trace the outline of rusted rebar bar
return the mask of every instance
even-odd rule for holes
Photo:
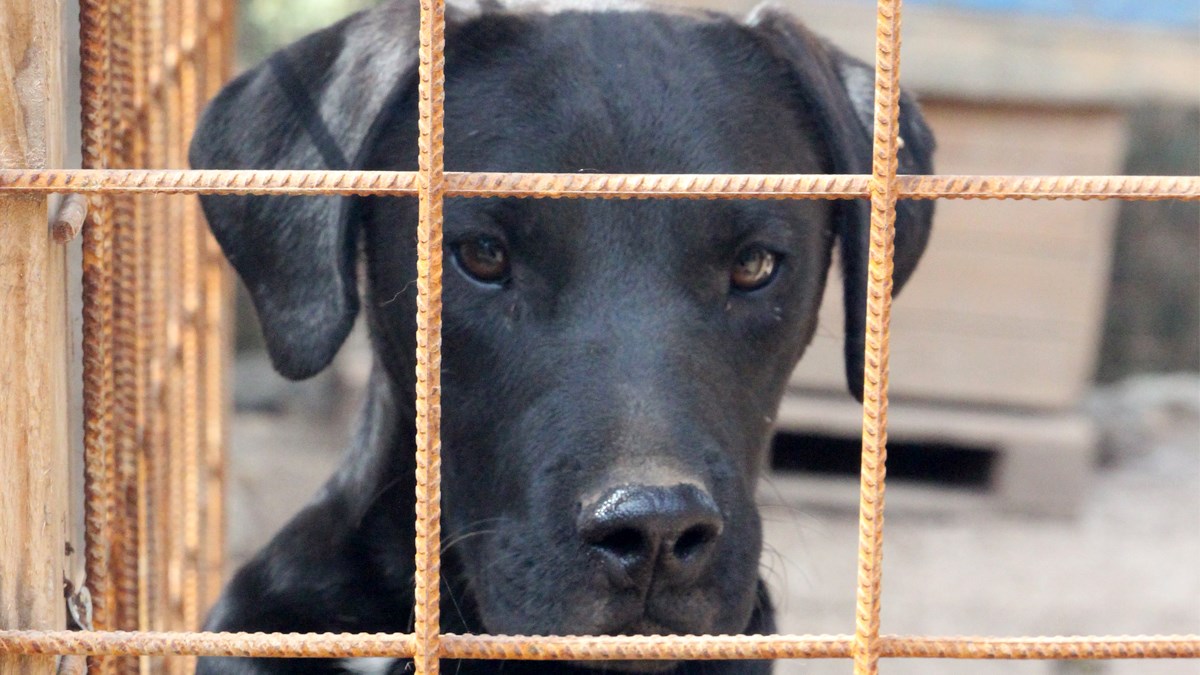
[[[445,172],[445,197],[756,199],[869,198],[869,175],[688,175],[494,173]],[[417,172],[242,170],[183,170],[143,169],[100,171],[72,170],[0,170],[0,192],[32,192],[116,193],[126,191],[171,194],[339,194],[416,196]],[[907,199],[1099,199],[1200,201],[1200,176],[1048,176],[944,175],[936,176],[898,176],[899,197]]]
[[[168,399],[167,366],[170,357],[167,344],[168,282],[167,266],[170,260],[167,236],[171,224],[166,196],[149,193],[146,205],[147,225],[143,258],[145,262],[144,330],[147,337],[146,382],[147,423],[144,460],[146,501],[154,506],[145,513],[146,525],[145,546],[142,557],[147,589],[143,613],[144,629],[163,631],[174,627],[168,621],[170,611],[168,551],[170,538],[169,533],[168,496],[170,492],[169,420],[171,412]],[[147,86],[145,109],[148,113],[140,118],[146,134],[144,167],[166,167],[167,120],[164,88]],[[144,5],[144,25],[141,35],[141,52],[150,55],[146,68],[147,81],[162,80],[163,63],[160,57],[166,49],[166,20],[164,3],[153,0],[140,0]],[[161,660],[151,659],[154,672],[163,672]]]
[[[201,300],[203,288],[200,270],[201,242],[201,222],[194,196],[173,202],[178,208],[179,237],[177,254],[180,345],[179,366],[180,381],[179,397],[181,415],[177,420],[177,432],[180,436],[181,513],[179,522],[182,605],[182,629],[197,629],[202,621],[200,566],[201,526],[201,471],[203,403],[205,399],[201,374]],[[204,52],[195,48],[202,19],[199,0],[175,0],[178,25],[177,43],[181,57],[177,94],[177,108],[172,111],[171,122],[176,131],[170,152],[172,165],[186,164],[186,151],[200,106],[200,67],[197,61]]]
[[[111,533],[111,576],[115,591],[114,626],[122,630],[138,630],[139,585],[138,532],[140,497],[138,471],[143,413],[141,363],[144,357],[140,347],[139,290],[141,228],[136,216],[136,193],[113,195],[113,387],[113,452],[116,478],[112,498],[117,506]],[[135,60],[132,53],[133,13],[131,0],[108,0],[112,35],[111,66],[111,107],[115,126],[113,162],[122,168],[136,166],[139,158],[134,156],[136,130],[135,97]],[[120,659],[114,665],[119,672],[131,675],[138,670],[137,659]]]
[[[773,659],[850,658],[853,635],[664,636],[508,636],[442,634],[438,651],[442,659],[580,660]],[[413,656],[416,641],[413,634],[217,633],[45,631],[0,631],[0,655],[19,654],[191,655],[277,657],[391,656],[405,658]],[[879,636],[880,655],[885,658],[988,659],[1033,660],[1154,659],[1200,659],[1200,635],[1152,636],[1078,636],[1022,638],[988,637],[894,636]]]
[[[188,553],[189,500],[194,494],[188,487],[195,470],[187,461],[193,438],[190,427],[195,418],[190,406],[192,394],[188,366],[189,338],[184,293],[186,246],[190,234],[186,217],[186,205],[182,199],[165,200],[165,222],[169,223],[164,243],[169,261],[166,270],[166,335],[164,359],[166,378],[165,388],[167,416],[165,420],[166,481],[169,488],[165,499],[164,546],[159,553],[166,571],[166,611],[165,624],[169,630],[181,631],[195,629],[190,619],[195,610],[194,579]],[[185,114],[184,72],[192,69],[181,58],[181,47],[187,29],[183,0],[164,2],[164,66],[172,76],[165,80],[160,114],[164,120],[163,154],[166,166],[184,166],[186,161],[185,146],[190,139],[184,137],[182,119]],[[166,660],[164,672],[174,675],[184,675],[195,670],[191,658]]]
[[[204,393],[204,519],[203,602],[206,607],[215,603],[221,590],[225,542],[224,522],[225,478],[225,449],[228,439],[229,399],[226,392],[232,332],[228,319],[232,314],[232,288],[222,253],[211,233],[203,234],[204,255]],[[204,33],[204,94],[201,98],[201,104],[216,94],[231,73],[234,22],[232,0],[213,0],[205,4],[206,26]]]
[[[900,0],[879,0],[877,10],[872,175],[870,184],[871,206],[867,288],[860,485],[858,563],[853,654],[855,675],[876,675],[881,652],[879,637],[887,431],[889,332],[893,276],[894,226],[899,189],[897,179],[899,143],[899,98]]]
[[[440,451],[440,402],[442,279],[442,222],[445,187],[443,158],[444,48],[445,0],[420,0],[418,74],[418,100],[419,120],[418,155],[417,302],[415,423],[416,429],[416,533],[415,550],[414,664],[416,675],[437,675],[439,671],[440,603]]]
[[[110,575],[112,530],[114,515],[115,458],[113,454],[113,386],[112,227],[111,206],[106,199],[96,196],[91,203],[83,230],[83,345],[85,480],[85,567],[92,603],[92,624],[101,630],[114,628],[116,596]],[[83,166],[86,170],[110,168],[113,143],[111,97],[111,29],[108,5],[104,0],[80,0],[80,36]],[[111,661],[99,658],[95,663],[97,673],[111,673]]]
[[[150,466],[153,447],[151,429],[155,403],[151,395],[149,364],[153,358],[152,319],[149,315],[151,290],[149,277],[151,224],[150,215],[154,195],[136,193],[134,203],[135,253],[138,263],[135,287],[137,314],[137,395],[139,410],[135,465],[136,469],[136,567],[139,577],[137,592],[136,625],[138,630],[150,630],[150,588],[155,582],[149,559],[151,537],[149,531],[151,525],[153,506],[150,502]],[[149,104],[148,84],[151,56],[148,39],[149,0],[130,0],[129,48],[132,54],[133,74],[131,159],[130,166],[149,167],[150,143],[148,118],[140,112]],[[139,659],[139,672],[145,660]]]

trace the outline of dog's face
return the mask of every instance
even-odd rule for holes
[[[761,535],[752,495],[774,415],[789,375],[811,337],[834,242],[841,241],[851,313],[862,314],[866,223],[862,204],[813,200],[763,201],[448,199],[445,204],[444,340],[442,373],[444,529],[458,582],[482,631],[513,634],[734,633],[746,630],[755,605]],[[532,13],[452,17],[447,46],[446,161],[447,170],[645,173],[860,173],[869,171],[870,138],[860,88],[864,68],[817,40],[787,17],[766,12],[752,25],[714,16],[628,12]],[[365,256],[365,300],[379,365],[402,398],[411,395],[415,301],[415,200],[384,197],[356,200],[216,197],[204,202],[215,232],[255,299],[276,364],[288,375],[304,377],[325,366],[357,310],[353,253],[359,241]],[[309,39],[237,82],[213,105],[194,145],[193,164],[208,168],[342,168],[413,170],[416,150],[416,85],[407,43],[391,24],[410,24],[411,10],[391,6]],[[930,207],[905,205],[897,225],[897,282],[907,277],[925,243]],[[927,171],[932,143],[912,104],[905,101],[906,169]],[[861,319],[850,318],[846,352],[861,350]],[[861,386],[861,355],[847,364],[852,388]],[[269,136],[254,143],[237,126],[269,128]]]
[[[787,377],[810,333],[829,261],[832,232],[828,201],[771,202],[453,199],[446,204],[443,369],[445,529],[455,548],[487,631],[512,634],[737,632],[745,627],[754,601],[760,538],[752,492],[773,412]],[[755,100],[765,80],[784,88],[786,71],[744,35],[723,33],[718,27],[622,14],[598,22],[592,16],[516,17],[469,23],[448,36],[446,155],[450,169],[675,173],[824,171],[821,149],[796,121],[795,108],[786,98]],[[395,335],[411,351],[413,258],[410,245],[415,204],[373,199],[365,217],[371,298],[407,298],[375,309],[377,332]],[[415,106],[406,101],[372,157],[371,168],[410,169],[416,129]],[[719,59],[725,49],[745,55],[731,64]],[[530,97],[512,95],[523,83]]]

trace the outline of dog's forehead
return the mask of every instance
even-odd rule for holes
[[[460,25],[447,40],[447,167],[454,170],[655,173],[792,173],[820,171],[818,142],[795,103],[786,67],[773,58],[748,29],[729,18],[630,11],[488,14]]]

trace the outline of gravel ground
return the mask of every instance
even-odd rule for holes
[[[1006,513],[982,492],[896,481],[888,486],[882,627],[885,634],[1007,635],[1200,633],[1200,379],[1189,377],[1138,379],[1095,395],[1088,406],[1104,425],[1103,459],[1078,517],[1050,519]],[[774,589],[782,632],[846,634],[853,631],[856,540],[857,482],[855,478],[818,476],[772,471],[760,490],[767,542],[763,571]],[[231,474],[231,561],[247,557],[307,499],[334,466],[346,432],[305,403],[271,413],[242,411],[235,419]],[[1177,675],[1200,673],[1197,661],[1025,662],[985,662],[891,660],[880,667],[885,674],[1030,674]],[[791,661],[777,664],[779,675],[849,673],[846,661]]]

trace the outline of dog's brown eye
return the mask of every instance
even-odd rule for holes
[[[746,248],[737,256],[731,271],[731,283],[734,288],[741,291],[751,291],[764,287],[774,276],[777,260],[777,255],[761,246],[754,245]]]
[[[499,284],[508,278],[510,270],[507,252],[500,240],[491,237],[482,236],[466,240],[456,245],[453,250],[456,261],[462,270],[473,279],[482,283]]]

